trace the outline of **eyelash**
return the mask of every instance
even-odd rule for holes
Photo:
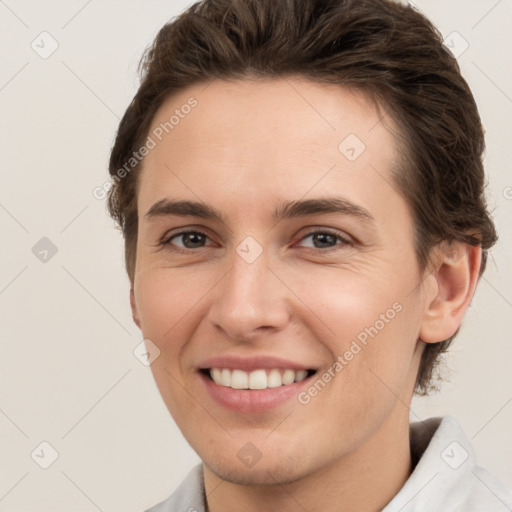
[[[195,234],[203,236],[209,239],[209,237],[204,233],[200,231],[191,229],[192,230],[185,230],[176,232],[162,238],[158,245],[162,248],[168,248],[173,251],[181,253],[188,254],[192,251],[203,249],[206,247],[205,246],[197,248],[187,248],[171,245],[172,240],[181,236],[189,234]],[[349,239],[343,236],[338,232],[326,229],[312,231],[303,236],[299,241],[302,241],[316,234],[327,234],[333,236],[343,243],[327,248],[321,248],[307,247],[304,249],[316,252],[329,252],[334,250],[338,250],[345,246],[354,244]]]

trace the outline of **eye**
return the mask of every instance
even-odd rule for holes
[[[197,249],[205,246],[205,242],[209,239],[203,232],[192,230],[187,231],[183,231],[178,233],[175,233],[170,236],[168,236],[161,241],[161,246],[175,246],[179,248],[188,249]],[[176,240],[181,240],[181,243],[177,243]]]
[[[319,230],[310,233],[302,238],[301,243],[308,239],[311,239],[311,244],[306,244],[305,247],[312,247],[318,249],[327,249],[334,248],[338,245],[342,246],[351,245],[350,241],[339,233],[326,230]],[[339,240],[342,243],[338,243]]]
[[[207,244],[209,237],[200,231],[194,230],[185,230],[180,232],[165,236],[161,241],[159,245],[163,247],[167,247],[173,250],[185,252],[189,250],[200,249],[211,244]],[[297,245],[301,245],[306,248],[321,249],[325,250],[340,248],[352,244],[348,238],[337,232],[323,229],[311,232],[302,238]],[[304,242],[310,239],[309,243]]]

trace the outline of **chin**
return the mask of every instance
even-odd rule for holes
[[[302,464],[300,467],[296,461],[287,462],[282,459],[268,460],[264,461],[263,457],[251,467],[247,467],[237,459],[235,463],[233,460],[208,460],[212,457],[208,457],[202,460],[210,471],[222,480],[239,485],[280,485],[292,483],[303,478],[307,475],[307,471]]]

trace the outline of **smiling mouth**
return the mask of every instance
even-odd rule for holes
[[[243,390],[261,390],[281,387],[290,385],[304,380],[316,373],[316,370],[270,369],[257,369],[249,372],[239,369],[217,368],[207,368],[200,371],[217,385],[234,389]]]

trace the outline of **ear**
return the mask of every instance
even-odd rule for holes
[[[137,326],[141,329],[141,326],[135,299],[133,287],[130,290],[130,302],[133,320]]]
[[[473,296],[478,281],[482,256],[481,246],[474,246],[464,243],[456,241],[438,246],[435,257],[434,271],[426,278],[433,285],[428,287],[427,298],[419,338],[426,343],[434,343],[444,341],[456,333]]]

